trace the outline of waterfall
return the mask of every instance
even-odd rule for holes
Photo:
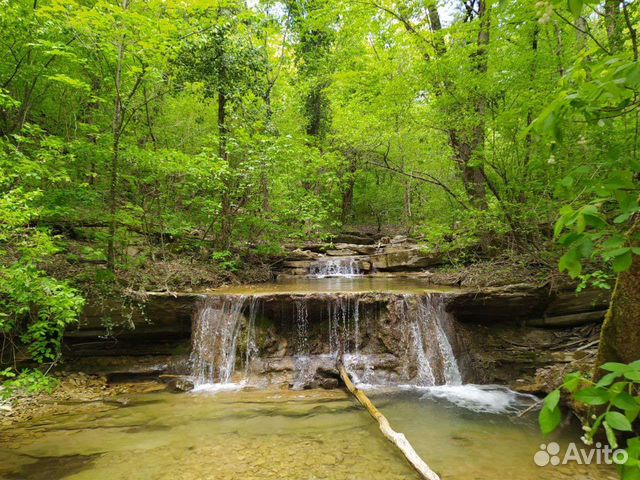
[[[244,314],[244,309],[247,299],[246,295],[229,295],[227,296],[208,296],[203,299],[195,314],[192,337],[192,352],[190,358],[192,376],[196,385],[215,383],[226,383],[230,382],[235,371],[237,346],[243,325],[246,331],[246,365],[248,366],[252,355],[256,355],[255,330],[256,302],[255,296],[249,303],[249,314],[248,319]]]
[[[351,258],[327,258],[312,263],[309,268],[309,273],[316,278],[335,277],[351,277],[362,274],[358,260]]]
[[[289,294],[266,296],[233,294],[204,296],[193,317],[192,352],[190,357],[191,373],[196,385],[219,384],[250,380],[254,374],[272,372],[282,381],[288,381],[296,388],[304,388],[316,381],[318,372],[327,376],[341,355],[344,364],[356,382],[378,385],[393,385],[406,384],[424,386],[461,384],[461,376],[452,345],[454,326],[444,308],[443,296],[436,294],[314,293],[293,295]],[[243,363],[245,369],[236,368]]]
[[[412,334],[417,360],[418,371],[416,383],[429,386],[438,384],[457,385],[462,383],[461,374],[448,336],[444,329],[444,324],[449,322],[448,315],[445,311],[441,296],[427,294],[418,298],[417,307],[412,324]],[[433,366],[439,374],[440,378],[436,378]]]

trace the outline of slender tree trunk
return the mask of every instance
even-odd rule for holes
[[[351,158],[348,169],[348,177],[344,191],[343,190],[341,216],[343,224],[352,216],[353,210],[353,205],[355,181],[355,175],[357,171],[357,154],[353,154]]]
[[[448,129],[449,143],[453,150],[455,161],[460,170],[464,187],[474,207],[480,209],[487,208],[484,168],[482,162],[485,138],[485,130],[486,98],[482,92],[476,92],[476,98],[473,105],[476,123],[474,127],[466,129]],[[485,1],[481,0],[478,6],[478,17],[480,24],[477,40],[477,49],[473,56],[475,74],[482,75],[487,72],[487,48],[489,44],[489,15]],[[441,25],[441,23],[432,21],[432,25]]]
[[[433,32],[441,31],[442,25],[437,8],[437,2],[431,0],[425,3],[428,10],[428,13],[430,25],[430,30]]]
[[[609,50],[613,53],[619,52],[622,46],[621,25],[621,12],[620,8],[621,0],[605,0],[604,6],[605,16],[605,23],[609,47]]]
[[[627,28],[632,45],[632,49],[634,61],[638,61],[639,56],[638,53],[638,48],[637,31],[632,22],[626,3],[623,0],[622,5],[624,17]]]
[[[267,172],[268,166],[267,162],[263,162],[260,181],[262,194],[262,203],[263,211],[267,212],[270,211],[270,197],[269,180]],[[266,130],[270,133],[275,133],[276,129],[274,127],[272,118],[273,114],[271,99],[271,92],[273,85],[268,79],[268,74],[267,79],[269,85],[265,91],[263,100],[264,100],[266,111]]]
[[[116,62],[116,68],[114,76],[115,88],[114,109],[112,123],[112,133],[113,137],[109,202],[109,213],[110,217],[107,254],[108,267],[111,271],[115,270],[116,259],[115,248],[117,214],[118,172],[120,156],[120,142],[122,133],[123,119],[122,86],[122,74],[126,45],[126,36],[123,34],[118,50],[118,54]],[[123,0],[122,5],[123,10],[128,9],[128,0]]]
[[[555,51],[557,62],[558,68],[558,72],[561,78],[564,74],[563,55],[564,47],[562,33],[561,29],[556,21],[553,22],[554,27],[554,31],[556,40],[556,47]]]
[[[531,64],[530,81],[533,85],[535,78],[537,62],[538,49],[539,27],[536,22],[533,29],[531,47],[533,54],[533,59]],[[529,130],[525,139],[525,153],[524,160],[525,178],[528,178],[528,173],[529,163],[531,158],[533,141],[531,132]],[[527,128],[529,127],[533,120],[533,113],[530,105],[527,110],[526,121]],[[524,201],[524,196],[520,198]],[[524,188],[522,193],[524,195]]]
[[[585,17],[581,16],[576,19],[575,22],[576,39],[579,52],[587,48],[588,44],[588,36],[584,32],[588,31],[589,26],[587,21]]]
[[[221,229],[218,243],[221,248],[228,248],[231,242],[232,228],[232,206],[231,202],[232,188],[232,179],[228,178],[222,196]],[[225,163],[228,162],[228,150],[227,146],[228,138],[228,132],[226,118],[226,112],[227,96],[223,85],[218,92],[218,122],[219,144],[219,156]]]

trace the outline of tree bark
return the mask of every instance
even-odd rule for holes
[[[621,0],[605,0],[604,6],[605,16],[604,15],[607,34],[609,49],[613,54],[621,50],[622,45],[621,26],[621,13],[620,8]]]
[[[120,155],[120,143],[124,118],[123,114],[122,83],[122,72],[126,47],[126,36],[123,35],[118,48],[118,53],[114,77],[115,87],[114,110],[112,122],[112,130],[113,138],[110,179],[109,208],[110,219],[107,252],[107,261],[108,267],[111,271],[115,270],[116,257],[115,252],[115,242],[117,222],[116,218],[117,212],[118,174]],[[122,5],[122,10],[127,10],[128,6],[128,0],[123,0]]]
[[[348,176],[346,184],[342,194],[342,199],[341,218],[343,223],[347,221],[351,216],[353,212],[353,205],[355,181],[355,177],[357,170],[358,160],[357,153],[352,153],[347,173]]]
[[[628,363],[640,359],[640,257],[634,254],[631,267],[626,271],[619,274],[615,285],[610,304],[601,332],[600,342],[596,364],[597,367],[607,362],[615,362]],[[640,219],[636,218],[635,223],[627,234],[631,244],[637,248],[640,244]]]
[[[219,156],[226,164],[228,161],[228,129],[226,115],[227,95],[225,89],[225,73],[223,67],[220,73],[220,86],[218,92],[218,111],[217,120],[219,139]],[[218,242],[219,247],[225,249],[229,247],[231,243],[232,227],[232,206],[231,202],[232,188],[231,181],[228,177],[222,196],[221,227]],[[224,60],[220,63],[224,66]]]

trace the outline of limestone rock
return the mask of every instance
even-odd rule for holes
[[[283,267],[294,269],[304,269],[308,270],[310,266],[314,263],[314,260],[298,260],[294,261],[284,261],[282,264]]]
[[[375,238],[361,235],[353,233],[342,233],[337,235],[333,238],[334,243],[348,243],[366,245],[371,245],[375,243]]]
[[[314,260],[322,256],[320,253],[309,250],[297,248],[291,251],[286,254],[286,259],[290,261],[301,260]]]
[[[407,236],[403,235],[397,235],[391,239],[390,243],[393,244],[397,244],[406,243],[408,239]]]
[[[330,256],[353,256],[357,255],[357,252],[353,250],[345,248],[346,249],[334,249],[328,250],[327,249],[326,254]]]
[[[375,245],[364,245],[344,243],[338,243],[334,245],[336,250],[350,250],[356,253],[353,254],[366,255],[370,255],[378,252],[378,247]]]
[[[377,270],[384,271],[394,271],[415,270],[440,264],[442,261],[438,256],[427,256],[423,254],[417,249],[405,249],[370,256],[371,265]]]
[[[175,393],[187,392],[193,390],[194,386],[193,382],[187,378],[175,378],[170,380],[167,384],[167,388],[170,392]]]

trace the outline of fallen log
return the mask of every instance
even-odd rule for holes
[[[370,415],[378,422],[380,430],[389,441],[395,444],[412,466],[424,479],[431,480],[440,480],[440,478],[421,458],[416,452],[404,435],[393,430],[385,416],[378,410],[368,398],[365,393],[358,389],[352,382],[346,370],[343,365],[339,365],[339,370],[340,376],[347,388],[356,398],[362,406],[366,408]]]

